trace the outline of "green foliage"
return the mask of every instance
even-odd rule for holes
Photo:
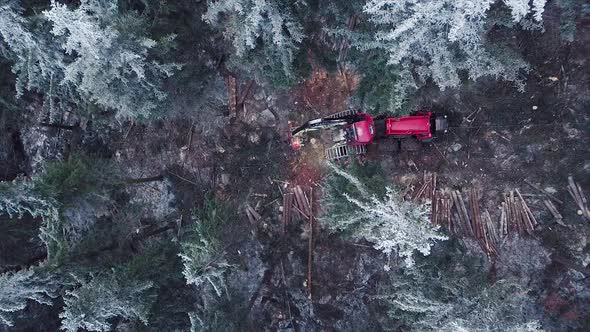
[[[407,114],[411,103],[409,96],[416,90],[417,86],[410,71],[401,67],[388,64],[387,59],[379,55],[375,55],[367,59],[365,55],[359,67],[363,74],[358,91],[359,98],[361,99],[363,110],[372,114],[389,114],[394,113],[398,115],[403,115]]]
[[[364,164],[355,161],[346,168],[346,172],[360,181],[364,187],[368,189],[369,193],[381,198],[385,197],[386,191],[386,180],[383,170],[377,162],[367,162]],[[351,198],[361,199],[363,196],[358,187],[348,179],[333,173],[327,178],[324,195],[326,199],[333,197],[338,197],[343,193],[347,193]],[[352,205],[346,200],[342,198],[329,201],[331,209],[345,213],[352,213],[356,211],[356,207]]]
[[[123,13],[119,11],[115,0],[82,0],[76,9],[52,0],[50,9],[43,12],[42,16],[24,17],[15,0],[0,6],[0,35],[5,48],[2,53],[14,62],[12,69],[17,77],[16,85],[17,97],[23,96],[24,91],[37,91],[43,94],[45,99],[44,108],[52,118],[58,118],[55,113],[68,107],[68,103],[73,103],[83,108],[88,104],[95,104],[106,110],[114,110],[119,118],[145,118],[153,115],[167,96],[161,87],[164,79],[172,75],[178,66],[174,64],[161,64],[151,57],[150,51],[156,48],[157,42],[142,35],[147,22],[132,12]],[[47,24],[51,24],[52,29],[48,31]]]
[[[299,20],[294,13],[299,5],[290,1],[276,0],[238,0],[222,1],[208,0],[207,12],[203,16],[204,21],[220,29],[225,37],[232,45],[236,58],[229,61],[237,70],[244,70],[252,74],[259,83],[263,83],[268,80],[276,84],[287,85],[296,77],[293,69],[293,65],[297,57],[299,47],[305,36]]]
[[[48,260],[53,261],[59,259],[67,250],[68,246],[66,231],[59,211],[60,207],[59,203],[54,198],[40,196],[33,183],[20,178],[10,183],[0,183],[0,213],[6,214],[11,218],[15,218],[22,219],[26,214],[34,218],[42,218],[42,225],[40,231],[40,237],[47,247]]]
[[[182,260],[184,265],[184,269],[183,273],[188,284],[194,285],[198,287],[211,287],[217,296],[221,296],[225,287],[225,275],[231,267],[225,259],[218,238],[221,225],[227,221],[228,214],[227,209],[211,196],[205,198],[203,207],[195,212],[194,216],[195,222],[191,230],[184,239],[182,243],[182,250],[179,256]]]
[[[334,176],[340,177],[349,182],[353,187],[348,188],[334,185],[334,180],[328,180],[326,191],[322,202],[325,212],[319,220],[329,229],[336,231],[344,231],[354,239],[363,239],[373,244],[374,247],[388,255],[395,253],[404,259],[406,265],[410,266],[414,264],[413,256],[415,251],[427,256],[436,241],[446,240],[448,238],[439,232],[440,227],[430,223],[429,206],[406,201],[398,190],[385,187],[385,195],[381,197],[371,192],[369,187],[365,186],[362,180],[339,168],[332,165]]]
[[[568,42],[573,42],[575,38],[576,34],[576,23],[578,18],[582,15],[590,15],[590,8],[588,4],[584,4],[585,1],[581,0],[557,0],[556,3],[560,10],[560,32],[562,39]]]
[[[151,307],[149,317],[149,326],[145,326],[137,321],[135,330],[160,331],[187,331],[190,322],[186,314],[193,310],[197,295],[187,284],[182,274],[183,266],[178,254],[180,247],[178,242],[162,240],[146,242],[141,253],[133,256],[130,261],[125,263],[125,271],[129,279],[139,282],[152,282],[156,298]]]
[[[39,268],[32,268],[27,270],[23,270],[13,273],[6,273],[0,276],[0,323],[13,327],[13,321],[10,316],[13,313],[23,310],[27,307],[27,301],[33,301],[41,304],[52,305],[54,299],[58,296],[57,292],[62,283],[59,279],[55,278],[55,275],[50,276],[45,273],[41,272]]]
[[[154,299],[150,294],[152,282],[142,282],[129,277],[124,271],[114,269],[112,272],[105,272],[93,275],[88,279],[78,277],[79,287],[66,292],[64,299],[65,304],[64,311],[59,315],[62,320],[62,330],[76,332],[81,329],[89,331],[111,331],[113,318],[118,318],[131,321],[138,320],[147,325],[149,312]]]
[[[389,285],[382,290],[383,295],[376,297],[388,305],[390,318],[395,326],[403,326],[411,330],[430,331],[541,331],[539,323],[534,320],[534,301],[528,296],[527,291],[514,280],[502,280],[491,284],[488,280],[479,258],[468,255],[456,244],[449,246],[444,246],[439,252],[421,260],[411,269],[401,270],[391,276]]]
[[[116,169],[106,160],[94,159],[80,155],[74,155],[63,161],[47,162],[44,172],[36,176],[30,182],[19,178],[11,183],[0,183],[0,213],[5,213],[11,218],[22,218],[26,215],[43,220],[39,236],[47,247],[48,261],[52,264],[60,264],[63,258],[70,253],[71,249],[81,241],[88,232],[97,217],[101,212],[96,209],[105,209],[102,195],[108,197],[108,192],[121,182]]]
[[[392,94],[402,93],[401,100],[405,99],[404,92],[412,91],[415,76],[418,86],[432,81],[442,90],[449,87],[458,87],[464,80],[464,74],[472,81],[484,76],[513,82],[522,91],[524,87],[524,75],[530,68],[526,62],[513,54],[497,53],[504,48],[498,48],[486,39],[486,34],[492,27],[486,24],[486,18],[494,0],[477,2],[463,0],[451,1],[430,1],[418,2],[413,0],[391,1],[366,1],[363,10],[372,26],[368,30],[355,34],[351,44],[361,52],[374,51],[387,57],[388,69],[402,70],[401,79]],[[511,11],[514,20],[518,22],[530,14],[540,23],[545,1],[534,1],[532,8],[520,1],[503,1]],[[392,111],[399,111],[399,104],[394,103]]]
[[[66,65],[62,84],[73,86],[83,99],[97,104],[106,109],[115,109],[119,118],[147,118],[157,111],[166,96],[160,87],[163,79],[172,75],[177,67],[176,65],[158,63],[149,58],[149,51],[157,45],[155,41],[141,35],[141,30],[137,31],[132,28],[142,26],[141,18],[130,13],[120,14],[117,5],[117,1],[109,0],[82,0],[79,8],[71,9],[61,3],[53,2],[50,10],[43,13],[52,25],[52,33],[61,43],[63,51],[74,59]]]
[[[221,227],[231,219],[231,214],[226,204],[215,197],[213,193],[207,193],[204,198],[201,208],[195,209],[193,212],[193,218],[195,219],[197,227],[197,232],[203,237],[207,238],[208,241],[216,245],[217,240],[220,235]]]
[[[22,178],[17,179],[8,183],[0,182],[0,213],[6,214],[11,218],[15,218],[22,219],[25,215],[29,215],[35,218],[41,218],[44,220],[59,219],[58,205],[57,202],[49,197],[45,199],[38,196],[33,183]]]
[[[2,37],[1,44],[4,46],[2,55],[14,61],[12,69],[13,73],[17,76],[16,87],[17,97],[21,97],[25,90],[32,90],[42,92],[49,90],[50,81],[57,78],[63,69],[63,65],[64,57],[55,46],[48,42],[47,34],[42,31],[36,31],[31,23],[34,22],[35,18],[29,20],[22,15],[23,10],[19,7],[20,1],[8,1],[0,5],[0,36]]]
[[[251,331],[255,329],[248,324],[249,318],[248,299],[243,298],[237,299],[220,298],[218,303],[211,304],[206,308],[201,307],[199,311],[188,312],[191,325],[191,332],[198,332],[237,331]]]
[[[40,176],[35,179],[35,188],[38,193],[45,197],[50,197],[64,204],[92,192],[99,192],[104,190],[115,183],[119,179],[116,168],[110,165],[109,161],[92,158],[79,154],[75,154],[62,161],[53,161],[46,164],[44,172]]]

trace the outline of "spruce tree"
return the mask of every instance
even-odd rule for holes
[[[123,272],[116,269],[110,272],[104,272],[93,275],[88,279],[78,277],[79,287],[72,290],[66,291],[64,298],[65,305],[64,310],[60,315],[63,330],[73,332],[81,330],[94,331],[113,331],[112,319],[117,318],[128,320],[137,320],[147,325],[149,311],[154,299],[149,293],[153,283],[138,281],[130,278]]]
[[[27,307],[27,301],[33,301],[41,304],[52,305],[53,301],[58,295],[58,291],[62,283],[54,276],[47,275],[47,273],[37,272],[41,268],[32,268],[15,272],[11,272],[0,275],[0,323],[13,327],[12,313],[23,310]]]
[[[327,188],[321,205],[327,210],[319,220],[331,230],[344,232],[354,239],[363,239],[373,244],[376,249],[383,251],[387,255],[396,254],[403,258],[408,266],[412,266],[414,262],[414,252],[418,251],[424,255],[429,255],[432,246],[438,241],[447,240],[446,236],[439,231],[439,227],[430,223],[428,206],[419,204],[404,200],[399,191],[392,188],[385,188],[385,194],[381,195],[365,185],[361,179],[337,167],[332,165],[332,169],[334,173],[327,183]]]

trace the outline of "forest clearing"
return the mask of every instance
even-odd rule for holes
[[[349,1],[281,0],[0,0],[0,331],[586,331],[590,330],[590,7],[584,0],[353,0]]]

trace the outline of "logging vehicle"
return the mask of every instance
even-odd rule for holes
[[[291,145],[294,150],[300,150],[305,143],[309,132],[327,130],[331,131],[331,145],[325,151],[326,158],[330,160],[336,160],[356,155],[364,155],[368,144],[381,139],[396,139],[413,138],[420,142],[430,142],[437,134],[446,132],[448,128],[447,116],[439,116],[429,111],[421,111],[409,116],[399,117],[392,117],[382,116],[374,117],[363,112],[350,110],[334,114],[329,116],[308,121],[291,131]]]

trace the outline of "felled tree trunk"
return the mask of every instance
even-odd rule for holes
[[[145,183],[162,181],[164,180],[164,176],[162,175],[158,175],[156,176],[141,178],[134,178],[126,179],[125,178],[124,183],[129,185],[132,184],[138,184]]]

